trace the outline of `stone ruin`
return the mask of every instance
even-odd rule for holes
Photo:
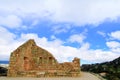
[[[16,49],[16,50],[11,53],[9,66],[7,76],[10,77],[56,77],[60,76],[75,77],[80,76],[80,59],[78,58],[73,58],[75,59],[71,62],[58,63],[58,62],[53,56],[53,55],[44,49],[37,46],[33,39],[28,40],[26,43],[25,43]]]

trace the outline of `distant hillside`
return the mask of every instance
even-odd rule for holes
[[[120,57],[112,61],[108,62],[94,64],[86,65],[82,65],[81,68],[82,71],[87,71],[95,73],[99,73],[105,78],[108,80],[120,80]],[[104,73],[104,75],[101,74]]]

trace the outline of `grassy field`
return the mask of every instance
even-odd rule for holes
[[[17,77],[18,78],[5,77],[0,77],[0,80],[102,80],[92,74],[86,72],[82,72],[81,75],[81,77],[64,77],[50,78],[26,78],[28,77],[23,78]]]

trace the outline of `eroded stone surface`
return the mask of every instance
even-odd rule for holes
[[[53,55],[44,49],[37,46],[33,39],[28,40],[26,43],[25,43],[19,47],[14,51],[11,53],[9,66],[8,71],[8,72],[7,76],[12,77],[48,77],[65,76],[69,76],[73,77],[81,75],[80,74],[80,59],[78,58],[73,58],[75,59],[71,62],[58,63],[58,62],[53,56]]]

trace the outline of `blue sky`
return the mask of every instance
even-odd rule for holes
[[[75,57],[79,57],[81,59],[81,63],[83,64],[90,63],[98,63],[112,60],[120,56],[120,1],[118,0],[73,0],[22,0],[0,0],[0,53],[0,60],[9,60],[10,53],[23,43],[32,38],[36,41],[37,45],[44,48],[50,52],[56,57],[59,62],[70,61]]]

